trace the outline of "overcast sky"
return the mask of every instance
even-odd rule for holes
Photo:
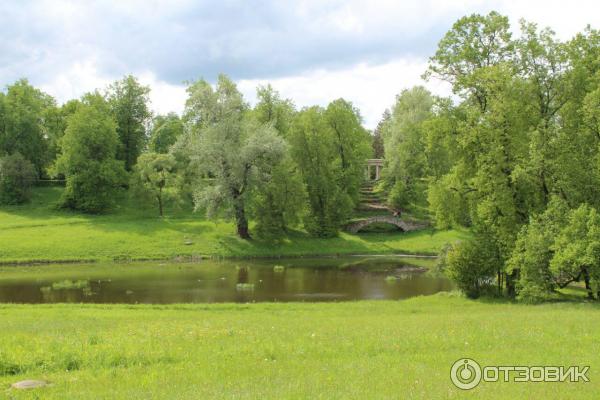
[[[196,0],[32,1],[0,0],[0,85],[4,87],[23,76],[61,102],[80,96],[87,91],[103,87],[130,72],[152,87],[152,108],[155,112],[182,111],[185,99],[185,81],[202,78],[213,82],[219,72],[226,73],[235,80],[248,101],[254,102],[256,85],[269,82],[285,97],[291,98],[297,106],[324,104],[343,96],[360,108],[366,128],[373,128],[382,114],[402,89],[423,83],[420,77],[439,40],[457,19],[466,14],[488,12],[492,9],[509,16],[515,28],[520,17],[553,28],[560,38],[567,39],[590,23],[595,29],[600,27],[600,0],[493,1],[459,0],[278,1],[240,0],[200,1]],[[425,85],[438,94],[448,94],[448,87],[438,82],[430,82]]]

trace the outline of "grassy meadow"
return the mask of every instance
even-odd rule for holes
[[[12,399],[233,399],[381,399],[385,398],[422,399],[484,398],[489,399],[540,398],[596,399],[600,388],[600,340],[600,306],[596,304],[563,302],[536,306],[466,300],[453,292],[401,301],[373,301],[334,303],[243,304],[140,306],[112,305],[0,305],[0,397]],[[468,393],[455,388],[448,377],[452,363],[461,357],[471,357],[483,365],[591,365],[588,383],[482,383]],[[23,379],[44,379],[53,383],[50,387],[21,391],[8,388],[10,384]]]
[[[55,209],[62,189],[55,187],[35,188],[33,201],[25,206],[0,207],[0,262],[61,261],[87,260],[146,259],[171,258],[177,256],[205,256],[244,257],[340,254],[405,253],[416,254],[435,254],[446,243],[467,237],[467,231],[443,231],[427,230],[409,233],[395,232],[368,233],[357,235],[341,233],[338,237],[324,240],[312,238],[302,231],[294,231],[281,244],[275,245],[258,240],[244,241],[236,236],[233,223],[222,221],[207,221],[201,213],[193,213],[189,210],[170,211],[164,219],[158,218],[155,208],[124,199],[113,212],[103,215],[88,215]]]

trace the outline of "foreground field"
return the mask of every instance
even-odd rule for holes
[[[236,237],[233,224],[225,222],[213,222],[204,220],[201,214],[194,214],[189,211],[172,212],[170,217],[160,219],[155,216],[156,210],[125,203],[111,214],[100,216],[92,216],[57,210],[52,206],[60,195],[60,188],[37,188],[34,193],[33,202],[25,207],[0,207],[0,262],[95,260],[169,258],[182,255],[237,256],[292,256],[301,255],[391,253],[436,254],[444,244],[466,237],[467,231],[435,231],[431,230],[408,233],[376,233],[353,235],[342,233],[339,237],[325,240],[312,238],[302,231],[293,232],[282,244],[274,245],[257,240],[245,241]]]
[[[348,303],[144,306],[94,306],[72,305],[38,306],[0,305],[0,396],[18,399],[115,399],[198,399],[205,398],[276,399],[489,398],[545,398],[596,399],[600,388],[600,308],[593,304],[559,303],[536,306],[470,301],[451,294],[416,298],[399,302],[352,302]],[[463,357],[471,357],[483,365],[590,365],[589,383],[482,383],[468,393],[455,388],[448,377],[452,362]],[[10,384],[28,378],[49,380],[52,386],[26,392],[8,388]]]

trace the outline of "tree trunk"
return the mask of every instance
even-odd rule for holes
[[[162,195],[158,194],[160,195],[157,195],[157,199],[159,207],[159,215],[162,219],[163,215],[163,210]]]
[[[248,225],[248,221],[245,213],[245,209],[243,201],[238,198],[234,200],[235,216],[238,236],[243,239],[250,239],[251,237],[249,233]]]
[[[514,269],[510,274],[506,274],[505,279],[505,284],[507,292],[508,297],[515,297],[516,295],[516,283],[519,279],[520,270],[518,269]]]
[[[583,275],[586,289],[588,297],[588,299],[594,299],[593,292],[590,283],[590,277],[587,268],[584,268],[583,271]]]

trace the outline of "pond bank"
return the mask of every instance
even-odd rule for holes
[[[279,260],[283,258],[289,259],[298,258],[321,258],[360,257],[420,258],[427,259],[437,259],[438,255],[424,254],[385,253],[383,254],[351,254],[353,253],[339,254],[317,254],[313,255],[309,254],[297,255],[249,256],[212,256],[208,255],[202,256],[193,256],[179,255],[174,257],[140,258],[131,258],[125,259],[121,257],[112,260],[111,262],[118,264],[124,264],[140,262],[161,261],[175,263],[179,263],[200,262],[204,260]],[[33,260],[0,261],[0,266],[29,266],[59,264],[93,264],[107,261],[100,259],[71,259],[41,260],[31,259]]]

